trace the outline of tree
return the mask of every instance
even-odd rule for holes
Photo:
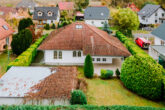
[[[92,57],[88,54],[85,59],[84,70],[84,75],[88,78],[93,78],[94,70],[92,59]]]
[[[130,37],[132,36],[132,30],[135,30],[139,28],[139,23],[140,25],[139,20],[137,14],[130,9],[128,8],[123,8],[125,9],[120,9],[115,13],[112,14],[113,20],[114,25],[122,32],[126,35]]]
[[[156,5],[158,3],[151,1],[148,1],[144,2],[144,3],[141,7],[142,9],[145,5],[150,4]]]
[[[158,3],[161,4],[162,7],[165,8],[165,0],[157,0]]]
[[[51,27],[53,29],[55,29],[56,28],[54,22]]]
[[[51,29],[50,28],[49,24],[46,24],[44,28],[47,30]]]
[[[107,32],[109,34],[113,33],[112,32],[109,27],[108,23],[106,21],[104,24],[103,30]]]
[[[32,34],[30,30],[29,29],[25,29],[23,30],[18,33],[14,35],[13,34],[13,39],[11,44],[12,50],[14,54],[19,55],[28,48],[29,48],[30,44],[31,46],[32,40]]]
[[[75,0],[76,8],[76,10],[81,11],[82,11],[82,8],[86,8],[89,4],[89,0]]]
[[[20,31],[25,29],[31,25],[33,25],[33,22],[31,18],[26,18],[28,19],[23,18],[25,19],[20,20],[18,27],[18,31],[20,32]]]

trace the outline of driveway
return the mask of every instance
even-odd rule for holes
[[[121,70],[121,68],[122,62],[120,58],[115,58],[114,60],[113,58],[113,63],[111,64],[94,64],[94,73],[100,76],[102,74],[100,73],[101,69],[106,69],[113,70],[114,74],[115,77],[115,72],[117,68],[120,70]]]

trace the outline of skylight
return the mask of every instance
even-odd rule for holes
[[[5,25],[1,26],[6,30],[10,29]]]
[[[76,25],[76,29],[82,29],[82,25]]]

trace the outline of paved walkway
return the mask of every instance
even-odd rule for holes
[[[94,73],[100,76],[101,75],[100,71],[102,70],[100,69],[106,69],[113,70],[114,74],[115,77],[115,72],[118,67],[119,71],[121,68],[122,63],[121,59],[117,58],[115,59],[113,59],[113,63],[111,64],[94,64]]]

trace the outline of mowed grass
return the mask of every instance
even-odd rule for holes
[[[122,83],[119,79],[115,78],[108,80],[102,80],[99,78],[88,79],[84,77],[83,73],[83,69],[82,67],[78,67],[79,72],[80,70],[79,78],[83,78],[87,81],[88,85],[88,89],[86,93],[88,102],[88,104],[93,105],[100,105],[98,106],[105,105],[123,105],[140,106],[144,106],[161,107],[165,107],[165,103],[164,102],[152,101],[137,95],[134,93],[125,88]]]
[[[7,53],[3,53],[1,54],[0,55],[0,77],[6,72],[8,61],[8,57]],[[10,61],[13,61],[16,57],[12,55],[10,55]]]

